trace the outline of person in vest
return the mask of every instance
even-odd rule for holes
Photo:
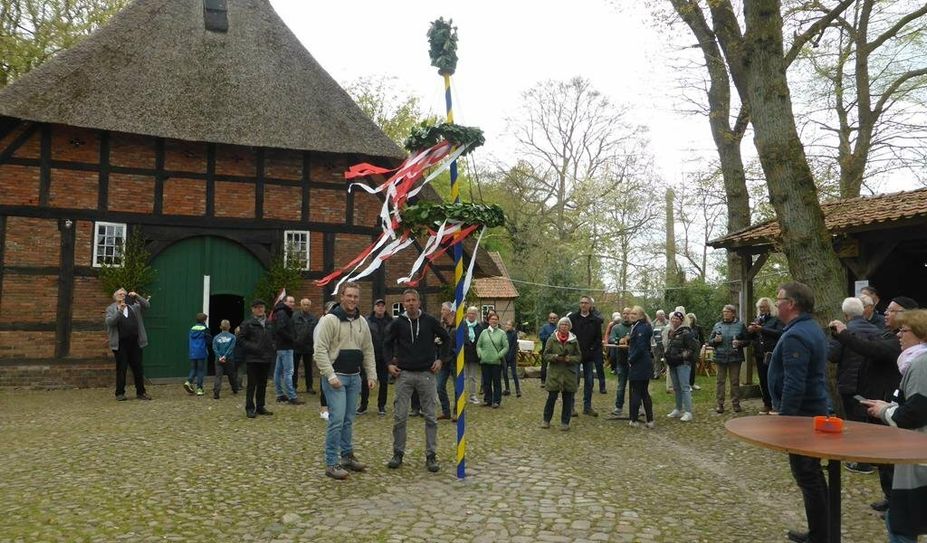
[[[148,342],[141,312],[150,308],[149,300],[141,297],[135,292],[128,292],[123,288],[118,288],[113,295],[114,302],[107,307],[105,314],[105,325],[108,334],[109,346],[116,358],[116,387],[115,396],[118,401],[126,401],[125,390],[127,369],[132,368],[136,397],[140,400],[152,400],[145,390],[142,360],[142,350]]]

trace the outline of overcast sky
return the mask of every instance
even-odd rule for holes
[[[677,183],[683,173],[697,167],[692,158],[716,156],[706,120],[678,112],[685,104],[678,98],[676,66],[682,64],[679,48],[668,45],[669,37],[656,28],[639,0],[615,0],[610,4],[602,0],[513,2],[479,0],[451,3],[418,1],[391,2],[360,0],[345,2],[311,2],[303,0],[271,0],[274,7],[318,62],[343,86],[357,79],[374,76],[395,76],[401,91],[421,96],[427,109],[444,115],[443,82],[429,61],[426,33],[432,21],[439,17],[452,18],[459,35],[459,61],[452,88],[456,123],[481,127],[486,132],[487,144],[474,159],[488,161],[495,158],[510,162],[513,157],[511,140],[505,137],[506,121],[518,109],[521,93],[539,81],[550,79],[564,80],[579,75],[592,81],[594,87],[617,102],[631,105],[633,120],[648,127],[659,173],[669,182]]]

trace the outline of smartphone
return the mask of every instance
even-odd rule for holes
[[[857,394],[852,397],[858,402],[863,403],[861,402],[868,400],[862,396]]]

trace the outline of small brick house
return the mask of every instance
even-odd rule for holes
[[[482,316],[491,310],[497,313],[502,323],[516,318],[515,301],[519,295],[511,279],[500,254],[494,251],[489,251],[488,254],[498,269],[499,275],[474,279],[472,285],[471,297],[473,306],[479,306]]]
[[[111,383],[114,365],[103,328],[103,310],[112,301],[97,279],[100,264],[119,261],[119,248],[131,232],[141,232],[157,273],[145,322],[151,342],[143,354],[147,377],[177,377],[186,373],[186,332],[195,313],[205,310],[214,329],[222,317],[237,323],[248,313],[247,301],[275,253],[293,251],[303,268],[304,287],[295,296],[312,298],[315,311],[333,294],[311,283],[349,260],[376,237],[380,200],[365,193],[347,193],[342,171],[357,161],[396,165],[405,153],[387,138],[301,45],[266,0],[136,0],[94,34],[0,91],[0,386],[93,386]],[[398,255],[362,285],[362,309],[368,311],[375,297],[398,303],[402,289],[393,278],[405,275],[417,255],[412,251]],[[420,284],[426,307],[435,312],[448,282],[453,280],[452,263],[445,257]],[[496,275],[493,261],[480,255],[477,273]]]

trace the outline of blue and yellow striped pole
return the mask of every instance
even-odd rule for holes
[[[462,243],[454,246],[453,256],[455,269],[455,301],[456,313],[455,317],[456,329],[456,369],[455,392],[457,420],[457,438],[456,457],[457,475],[458,479],[465,479],[466,439],[465,435],[466,425],[465,410],[466,406],[464,356],[464,342],[466,325],[464,321],[463,262],[463,250]],[[451,162],[450,171],[450,182],[451,198],[454,203],[460,203],[460,190],[457,180],[458,176],[457,161]],[[444,73],[445,98],[448,124],[454,122],[451,92],[451,83],[450,74]]]

